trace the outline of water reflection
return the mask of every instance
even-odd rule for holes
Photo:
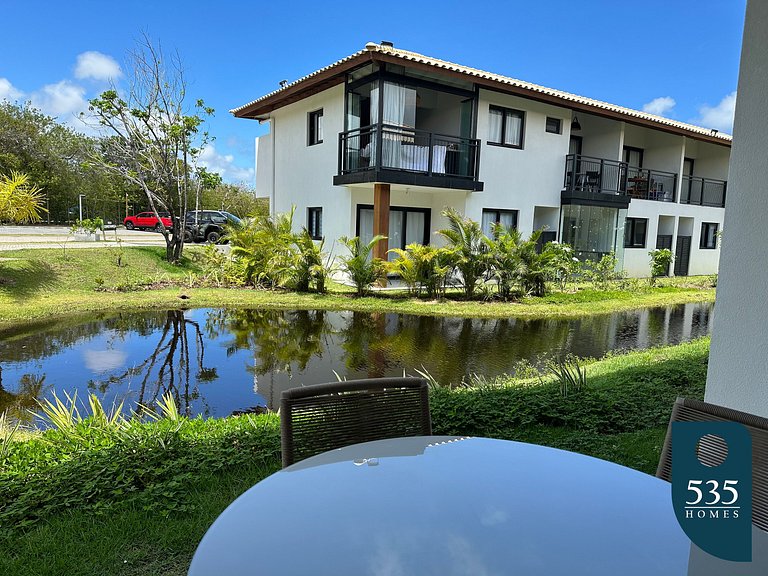
[[[571,320],[470,319],[344,312],[206,309],[122,314],[15,328],[0,333],[0,411],[10,408],[20,418],[36,405],[35,400],[77,390],[81,398],[93,390],[107,403],[125,401],[127,405],[150,404],[170,391],[183,413],[219,416],[259,406],[277,407],[281,391],[292,387],[336,380],[335,374],[348,379],[396,375],[424,368],[444,384],[455,384],[471,373],[493,376],[513,371],[518,362],[525,359],[536,365],[544,356],[571,353],[584,357],[600,357],[610,350],[638,348],[685,341],[709,333],[713,309],[712,304],[692,304]]]

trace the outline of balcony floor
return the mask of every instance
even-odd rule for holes
[[[378,182],[398,185],[415,186],[471,191],[481,191],[485,188],[483,183],[469,178],[439,174],[430,175],[422,173],[397,170],[380,169],[382,170],[368,169],[370,170],[360,170],[334,176],[333,185],[343,185]]]

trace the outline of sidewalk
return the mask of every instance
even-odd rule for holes
[[[87,248],[112,247],[116,246],[116,240],[120,239],[123,246],[165,246],[165,241],[160,233],[121,229],[104,231],[101,241],[77,241],[69,228],[64,226],[0,226],[0,251],[5,251],[30,248]]]

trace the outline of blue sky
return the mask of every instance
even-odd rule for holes
[[[0,99],[29,100],[46,112],[76,127],[75,115],[88,100],[107,87],[106,77],[129,73],[125,63],[127,53],[144,32],[161,43],[165,51],[177,50],[183,61],[191,98],[202,98],[217,111],[208,129],[217,139],[205,155],[209,167],[233,182],[253,182],[253,139],[265,130],[254,121],[235,119],[227,111],[276,89],[280,80],[294,80],[362,48],[367,41],[391,40],[398,47],[620,105],[641,109],[727,132],[731,129],[746,0],[706,0],[629,2],[612,0],[535,0],[496,2],[442,0],[438,2],[273,2],[222,0],[211,2],[166,0],[109,2],[84,0],[54,3],[37,0],[3,1],[4,26],[0,39]]]

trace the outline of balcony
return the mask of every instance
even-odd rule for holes
[[[571,154],[566,156],[566,161],[564,185],[561,196],[562,204],[576,204],[612,207],[627,209],[631,198],[627,194],[627,164],[623,162],[600,158]]]
[[[376,124],[339,133],[338,164],[338,175],[334,177],[334,185],[342,185],[371,182],[477,191],[483,190],[483,183],[478,181],[480,140],[445,135],[385,124]]]
[[[643,169],[632,166],[627,166],[627,181],[626,185],[627,193],[630,197],[638,199],[668,202],[675,203],[677,180],[677,174],[663,171]]]
[[[687,204],[716,207],[724,207],[725,203],[726,189],[727,185],[726,181],[688,176],[682,176],[682,183],[680,201],[681,204]]]

